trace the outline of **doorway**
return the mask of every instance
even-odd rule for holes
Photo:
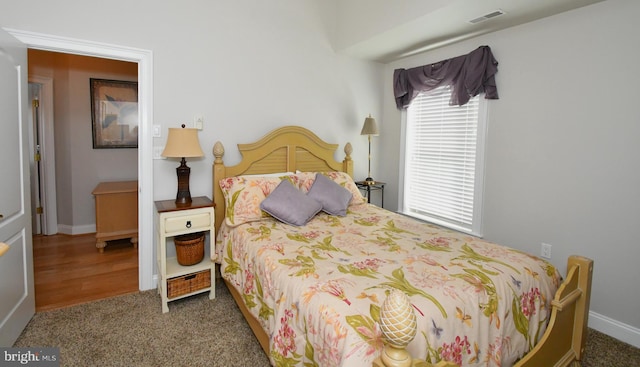
[[[115,81],[137,82],[138,65],[131,62],[39,50],[28,49],[29,89],[32,121],[30,134],[31,152],[32,223],[36,306],[37,311],[86,302],[138,290],[138,261],[137,250],[133,245],[123,246],[109,240],[109,246],[97,253],[94,189],[103,182],[124,181],[137,181],[138,164],[136,144],[129,143],[125,149],[96,149],[92,142],[92,132],[98,131],[93,124],[93,105],[90,100],[90,80]],[[55,206],[60,205],[59,222],[52,222],[58,229],[54,232],[49,230],[49,214],[56,215]],[[47,95],[44,90],[45,81],[54,86],[54,96]],[[108,128],[121,128],[121,119],[112,120]],[[137,131],[137,118],[127,123],[133,131]],[[132,226],[137,227],[135,214],[122,213],[131,216]],[[44,111],[55,111],[55,115]]]
[[[139,236],[138,255],[138,266],[139,290],[145,290],[155,288],[155,283],[153,275],[153,216],[147,213],[153,213],[153,142],[152,138],[153,104],[152,92],[153,88],[152,52],[148,50],[138,49],[77,39],[73,39],[17,30],[7,30],[7,32],[30,48],[35,49],[106,58],[134,62],[138,64],[139,97],[138,179]]]
[[[125,126],[121,119],[110,120],[108,126],[104,123],[94,124],[94,105],[91,101],[91,81],[95,80],[133,85],[138,81],[138,65],[131,62],[40,50],[28,49],[29,76],[31,80],[40,75],[45,75],[52,79],[55,97],[45,100],[32,99],[33,121],[38,123],[32,129],[32,155],[40,158],[32,162],[32,197],[35,227],[34,233],[51,234],[60,233],[74,235],[96,232],[93,190],[102,182],[125,181],[138,181],[138,154],[135,134],[133,144],[129,143],[123,148],[114,148],[107,145],[96,146],[97,139],[113,139],[106,132],[115,134]],[[48,203],[56,199],[58,232],[37,231],[40,222],[44,222],[50,211]],[[39,116],[41,112],[49,109],[55,110],[55,122],[52,116]],[[31,94],[36,97],[39,84],[29,83]],[[137,118],[132,122],[126,122],[130,130],[137,131]],[[55,178],[49,179],[45,173],[55,171]],[[38,189],[38,183],[42,184],[50,190]],[[112,102],[117,106],[120,102]]]

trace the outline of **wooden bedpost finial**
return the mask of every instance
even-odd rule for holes
[[[412,366],[412,358],[405,348],[415,337],[417,330],[417,321],[414,311],[406,294],[398,289],[393,289],[382,304],[380,312],[380,328],[384,338],[387,341],[381,354],[381,359],[385,366],[402,367],[408,367]]]
[[[213,149],[213,153],[215,158],[214,163],[223,163],[222,158],[224,154],[224,149],[223,144],[219,141],[217,141],[214,145]]]
[[[344,151],[346,155],[346,158],[344,159],[351,159],[351,157],[350,156],[353,150],[352,145],[348,142],[345,146]]]
[[[342,170],[347,173],[352,177],[353,177],[353,161],[350,156],[353,150],[352,146],[349,142],[344,146],[345,157],[342,162],[343,164],[343,168]]]

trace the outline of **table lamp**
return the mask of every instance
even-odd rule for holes
[[[375,184],[375,180],[372,178],[371,171],[371,136],[375,136],[379,135],[378,127],[375,119],[370,115],[365,119],[363,127],[361,131],[361,135],[368,135],[369,150],[368,157],[368,176],[365,180],[365,183],[370,184]]]
[[[175,158],[181,158],[181,162],[180,166],[176,168],[178,183],[177,193],[175,202],[177,206],[187,206],[191,204],[192,200],[190,193],[189,186],[190,167],[186,165],[185,157],[202,157],[204,154],[200,146],[197,134],[198,129],[192,128],[186,128],[183,123],[181,128],[169,128],[166,145],[161,155],[164,157]]]

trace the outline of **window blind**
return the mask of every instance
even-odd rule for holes
[[[476,168],[478,145],[479,96],[474,97],[464,106],[449,106],[451,93],[449,86],[419,94],[411,103],[407,110],[405,166],[404,213],[471,232],[474,232],[474,203],[476,188]]]

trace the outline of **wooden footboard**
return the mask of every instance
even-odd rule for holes
[[[551,304],[552,308],[549,324],[541,340],[530,352],[514,365],[514,367],[528,367],[551,366],[555,367],[574,366],[579,367],[584,351],[586,340],[593,268],[593,260],[575,255],[568,258],[567,274],[565,279],[558,290]],[[413,362],[401,361],[394,363],[384,363],[380,358],[374,362],[373,367],[398,367],[402,366],[447,367],[457,366],[449,362],[440,362],[435,365],[422,361],[414,360]],[[397,349],[397,347],[386,345],[384,353],[389,349]]]
[[[552,304],[552,311],[549,325],[540,342],[519,362],[515,366],[520,367],[545,366],[566,366],[573,365],[578,366],[582,358],[586,341],[593,266],[593,260],[578,256],[571,256],[568,260],[567,275],[565,280],[557,292]]]

